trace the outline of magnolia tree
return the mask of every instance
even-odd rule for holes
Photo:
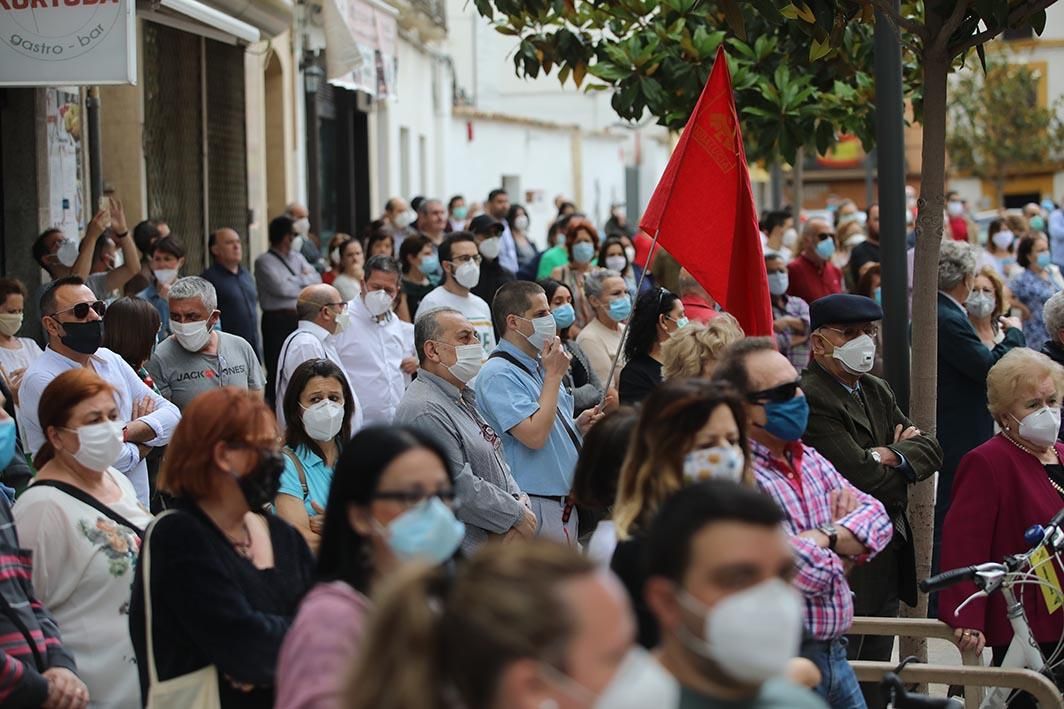
[[[924,431],[934,431],[937,393],[937,259],[943,231],[948,75],[974,53],[985,63],[983,45],[1008,29],[1031,28],[1040,35],[1046,23],[1046,9],[1056,0],[926,0],[900,3],[896,0],[727,0],[472,0],[499,32],[515,37],[514,63],[517,74],[533,77],[556,70],[558,79],[589,90],[613,89],[612,106],[620,117],[638,121],[647,111],[668,128],[683,127],[706,80],[718,44],[725,42],[749,158],[771,161],[780,158],[793,163],[800,147],[826,151],[841,131],[858,135],[868,149],[874,140],[874,87],[871,75],[873,22],[886,20],[897,28],[903,45],[905,91],[923,128],[921,180],[915,261],[912,324],[911,419]],[[931,482],[924,482],[911,497],[912,521],[917,540],[918,573],[928,573],[934,493]],[[880,150],[898,150],[901,146],[881,146]],[[919,644],[908,649],[924,654]]]

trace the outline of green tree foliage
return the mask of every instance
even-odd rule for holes
[[[1049,106],[1038,106],[1039,72],[1028,65],[998,59],[987,64],[986,73],[966,72],[957,74],[952,82],[947,139],[947,149],[953,168],[995,183],[998,205],[1004,204],[1004,185],[1009,173],[1034,165],[1042,165],[1059,160],[1064,150],[1064,96]]]

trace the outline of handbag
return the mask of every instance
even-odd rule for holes
[[[209,665],[193,672],[164,681],[159,680],[155,660],[153,645],[150,554],[150,539],[152,531],[159,520],[174,511],[163,512],[148,528],[144,540],[141,556],[143,567],[143,584],[149,684],[147,694],[147,709],[221,709],[218,674],[215,666]]]

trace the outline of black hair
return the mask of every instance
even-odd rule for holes
[[[411,427],[393,425],[368,427],[358,432],[345,447],[336,465],[327,503],[318,556],[317,575],[320,581],[340,580],[367,595],[375,572],[369,552],[370,541],[355,530],[350,523],[348,511],[351,506],[368,508],[372,503],[383,473],[396,458],[411,450],[421,448],[429,450],[438,457],[453,484],[454,474],[449,465],[447,455],[433,437]]]
[[[403,274],[409,273],[411,267],[410,263],[410,259],[417,256],[425,246],[432,243],[430,239],[422,234],[408,237],[400,244],[399,253],[399,261]]]
[[[792,219],[792,213],[788,210],[774,210],[768,212],[765,216],[763,225],[765,233],[769,233],[777,227],[782,227],[788,219]]]
[[[506,222],[510,225],[511,229],[514,228],[514,221],[519,214],[523,214],[527,217],[529,216],[526,208],[522,204],[513,203],[510,207],[505,218]]]
[[[56,308],[56,293],[59,288],[65,286],[76,286],[85,285],[85,281],[82,278],[72,275],[53,280],[47,287],[41,295],[39,305],[41,315],[54,315]]]
[[[422,195],[417,195],[411,199],[409,204],[410,208],[416,212],[419,212],[422,204],[427,201],[426,197]]]
[[[508,195],[507,191],[501,188],[497,188],[490,191],[488,195],[487,201],[490,202],[494,200],[497,196],[502,195]]]
[[[1048,240],[1046,236],[1040,233],[1029,233],[1021,238],[1016,249],[1016,259],[1018,264],[1025,269],[1030,267],[1032,263],[1031,254],[1032,250],[1038,239]]]
[[[658,338],[658,325],[659,317],[670,313],[679,297],[666,289],[659,287],[645,292],[638,297],[634,310],[628,325],[628,335],[625,345],[625,355],[628,362],[640,355],[649,354]]]
[[[354,411],[354,398],[345,375],[338,365],[327,359],[312,359],[304,362],[295,369],[284,393],[282,408],[286,423],[285,444],[294,451],[300,444],[308,448],[324,460],[325,456],[318,442],[306,433],[302,420],[302,407],[299,400],[309,381],[315,376],[334,379],[340,382],[344,398],[344,415],[342,427],[336,438],[339,447],[343,449],[343,442],[350,438],[349,431],[351,417]]]
[[[159,251],[173,256],[179,259],[184,258],[186,252],[183,246],[172,236],[166,236],[156,241],[152,253]]]
[[[464,197],[461,195],[454,195],[449,199],[447,204],[448,212],[452,212],[455,206],[458,201],[464,201]]]
[[[584,442],[575,469],[571,491],[572,503],[595,512],[604,513],[612,506],[615,498],[622,465],[638,420],[638,410],[629,406],[622,406],[595,423],[584,437]]]
[[[751,393],[746,358],[755,353],[765,351],[776,351],[775,341],[766,337],[748,337],[737,341],[725,350],[721,360],[713,373],[713,381],[722,381],[730,384],[737,389],[741,396],[746,397]]]
[[[0,280],[0,304],[3,304],[10,295],[22,295],[25,301],[27,295],[27,291],[24,284],[19,279],[3,277]]]
[[[117,299],[108,306],[103,319],[103,336],[102,345],[120,356],[136,371],[150,358],[161,323],[161,319],[158,310],[149,302],[138,297],[125,296]]]
[[[49,267],[45,264],[44,259],[50,252],[46,243],[48,237],[56,233],[60,234],[64,233],[60,229],[56,228],[49,228],[42,232],[35,240],[32,246],[32,256],[41,268],[51,273]]]
[[[632,264],[628,257],[624,247],[624,243],[620,236],[612,235],[605,238],[601,244],[598,255],[598,263],[601,268],[606,268],[606,257],[608,248],[613,245],[617,245],[621,246],[622,254],[625,258],[626,266],[624,270],[627,270]]]
[[[371,257],[365,260],[363,268],[363,278],[368,281],[373,272],[381,272],[395,275],[396,279],[399,280],[401,272],[399,263],[389,255],[379,255]]]
[[[458,231],[451,233],[444,238],[438,249],[438,257],[441,263],[452,260],[452,251],[454,243],[468,242],[476,244],[476,239],[472,232],[466,231]],[[446,269],[443,269],[445,277],[449,278],[451,276],[446,276]]]
[[[682,582],[691,560],[692,543],[696,535],[707,526],[715,522],[730,521],[768,528],[777,527],[783,520],[783,512],[774,500],[758,490],[728,481],[713,479],[685,486],[666,500],[651,525],[647,537],[644,559],[648,575],[663,577],[677,583]]]
[[[285,215],[281,215],[270,221],[268,229],[268,238],[270,246],[275,246],[279,244],[288,236],[294,232],[294,220]]]
[[[158,226],[161,223],[156,220],[145,220],[138,223],[133,230],[133,236],[134,242],[138,250],[145,256],[150,256],[155,244],[161,236]]]
[[[523,317],[523,313],[529,309],[531,297],[544,292],[544,289],[536,282],[516,280],[506,283],[498,289],[491,305],[493,324],[497,332],[503,335],[507,332],[506,318],[510,315],[517,314]]]

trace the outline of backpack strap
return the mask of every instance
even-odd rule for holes
[[[308,501],[310,497],[308,485],[304,467],[295,452],[287,447],[283,447],[282,452],[293,464],[296,469],[302,490],[304,502]]]
[[[538,383],[534,374],[519,360],[510,353],[496,349],[489,355],[489,359],[498,358],[506,361],[522,371]],[[582,447],[581,439],[572,427],[572,423],[563,415],[561,411],[556,409],[556,416],[577,450],[580,451]]]

